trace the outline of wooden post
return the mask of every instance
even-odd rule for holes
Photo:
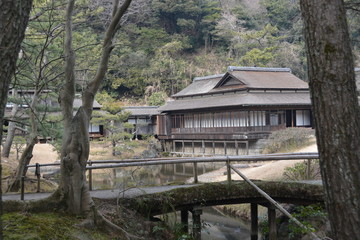
[[[40,178],[41,174],[40,169],[40,164],[38,163],[36,163],[35,170],[35,174],[37,178],[37,193],[41,192],[40,191]]]
[[[205,146],[205,142],[206,141],[202,140],[202,155],[204,158],[206,150]]]
[[[276,240],[277,238],[276,220],[276,212],[275,208],[271,205],[269,205],[268,210],[268,214],[269,232],[269,240]]]
[[[215,155],[215,151],[216,153],[215,148],[215,142],[213,140],[212,144],[213,150],[213,155]]]
[[[197,162],[195,162],[193,163],[194,175],[194,183],[198,183],[198,173]]]
[[[92,169],[89,169],[89,177],[88,175],[89,179],[88,178],[89,185],[89,190],[92,191]],[[92,166],[92,163],[90,159],[88,162],[89,167],[90,166]]]
[[[227,179],[229,186],[231,183],[231,170],[230,161],[228,157],[226,162],[227,170]]]
[[[192,233],[194,240],[201,240],[201,217],[200,217],[202,213],[202,209],[197,207],[194,207],[193,211],[192,209],[193,221],[193,233]]]
[[[188,233],[188,218],[189,214],[188,210],[181,210],[181,216],[182,230],[184,233]]]
[[[238,142],[239,141],[235,140],[235,154],[238,155],[239,155],[239,148],[238,150],[239,146],[238,148]]]
[[[25,176],[22,176],[21,179],[21,192],[20,199],[23,200],[24,200],[24,189],[25,185],[24,187],[25,181]]]
[[[184,156],[185,152],[185,144],[183,139],[182,141],[182,156]]]
[[[308,159],[307,162],[307,180],[310,180],[311,176],[311,159]]]
[[[193,139],[192,141],[192,155],[194,158],[195,154],[195,145]]]
[[[251,203],[251,240],[258,240],[258,205],[255,203]]]

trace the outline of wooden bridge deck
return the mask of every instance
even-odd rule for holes
[[[230,204],[249,203],[267,204],[267,200],[260,195],[260,194],[244,181],[233,181],[230,185],[226,183],[213,183],[167,186],[142,187],[126,189],[99,190],[91,191],[91,196],[95,198],[116,204],[118,199],[124,204],[141,212],[152,215],[169,212],[176,210],[192,209],[195,206],[209,206]],[[323,202],[323,189],[321,181],[305,181],[295,182],[273,181],[259,181],[255,183],[276,200],[280,202],[304,205],[314,203]],[[51,193],[29,193],[24,196],[25,201],[43,199],[51,195]],[[12,200],[20,200],[20,194],[4,194],[3,197],[5,212],[6,210],[6,202]]]
[[[167,192],[176,189],[186,188],[190,188],[203,185],[201,184],[188,184],[184,185],[176,185],[164,186],[142,187],[130,188],[125,190],[121,189],[99,190],[94,190],[90,192],[93,198],[104,199],[130,198],[132,198],[150,194],[161,193]],[[25,201],[32,200],[36,200],[43,199],[51,195],[53,193],[25,193],[24,198]],[[4,201],[16,200],[20,200],[20,194],[16,193],[6,193],[8,194],[3,194],[2,199]],[[295,183],[301,184],[319,186],[323,185],[321,181],[310,181],[304,180],[306,181],[299,181]],[[265,181],[261,181],[262,185],[268,183]],[[274,182],[267,182],[270,183],[276,183]],[[286,182],[289,183],[293,183],[295,182]],[[206,185],[212,185],[210,183]],[[281,183],[286,183],[285,181]],[[196,188],[193,189],[196,190]]]

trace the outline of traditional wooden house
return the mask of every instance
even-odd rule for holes
[[[166,151],[178,153],[188,153],[200,155],[232,155],[256,153],[258,139],[264,139],[273,131],[290,127],[313,127],[311,104],[308,84],[292,74],[290,69],[286,68],[233,67],[229,67],[225,74],[195,78],[189,86],[172,96],[173,100],[168,102],[163,106],[159,108],[160,113],[158,121],[158,136]]]

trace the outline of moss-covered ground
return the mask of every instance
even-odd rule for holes
[[[77,225],[83,220],[74,216],[70,216],[63,213],[51,212],[41,213],[13,212],[12,213],[3,214],[4,239],[13,240],[35,240],[50,239],[54,240],[77,239],[92,239],[96,240],[115,239],[117,238],[97,229],[88,230],[88,229],[77,227]]]

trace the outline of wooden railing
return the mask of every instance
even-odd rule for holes
[[[226,134],[242,133],[259,132],[270,132],[278,130],[283,129],[286,127],[284,123],[283,125],[269,126],[259,126],[237,127],[213,127],[185,128],[171,128],[171,134],[194,134],[198,133],[213,134],[221,133]]]
[[[224,162],[227,167],[227,171],[228,181],[231,182],[231,177],[230,162],[248,162],[267,161],[290,160],[308,160],[307,167],[308,178],[311,176],[309,176],[312,159],[318,159],[318,153],[314,152],[309,152],[307,153],[296,153],[274,154],[252,155],[230,156],[195,157],[169,158],[132,159],[118,160],[106,160],[88,161],[86,168],[88,172],[88,179],[89,189],[92,190],[92,170],[99,169],[105,169],[126,167],[171,164],[192,163],[194,170],[194,183],[198,183],[198,178],[197,163],[207,163]],[[37,164],[28,165],[27,168],[35,168],[35,174],[37,177],[38,182],[37,187],[37,192],[40,192],[40,185],[41,167],[52,166],[60,166],[60,163],[53,163],[43,164],[35,163]],[[21,193],[21,200],[24,200],[24,184],[25,176],[22,176]]]

